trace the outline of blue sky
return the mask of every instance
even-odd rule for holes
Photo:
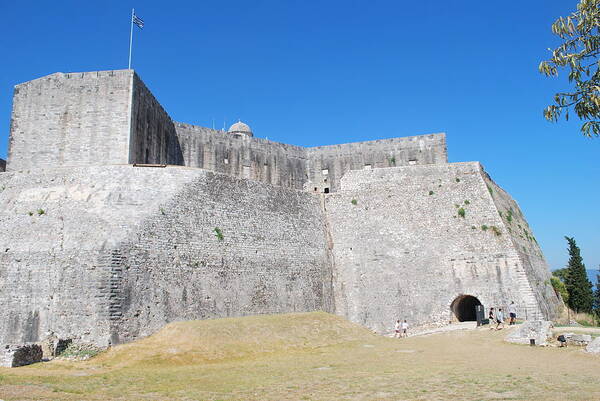
[[[102,1],[0,2],[0,48],[4,57],[0,67],[0,157],[6,157],[13,85],[51,73],[127,68],[130,11],[133,6],[146,25],[143,31],[135,30],[133,66],[175,120],[220,128],[240,118],[249,123],[256,135],[291,144],[312,146],[446,131],[450,162],[480,160],[497,183],[507,190],[520,204],[552,268],[563,267],[568,259],[564,235],[575,236],[588,269],[596,269],[600,263],[600,170],[599,163],[600,139],[586,139],[579,132],[580,121],[547,123],[541,113],[556,91],[566,89],[565,79],[548,79],[536,72],[539,63],[558,42],[549,29],[552,21],[576,8],[575,0],[529,0],[525,2],[440,1],[418,2],[396,1],[270,1],[157,2]]]

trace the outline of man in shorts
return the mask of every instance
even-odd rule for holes
[[[508,308],[510,318],[509,325],[514,325],[516,320],[516,306],[513,300],[511,303]]]
[[[406,337],[408,336],[407,332],[408,328],[408,324],[406,320],[405,320],[401,323],[402,337]]]

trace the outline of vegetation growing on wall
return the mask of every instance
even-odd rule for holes
[[[219,227],[215,227],[214,229],[215,235],[219,241],[223,241],[224,240],[224,236],[220,228]]]
[[[568,292],[565,285],[561,279],[557,276],[556,276],[553,271],[553,274],[550,279],[550,282],[555,292],[555,293],[560,294],[561,297],[564,302],[567,303],[569,297]]]

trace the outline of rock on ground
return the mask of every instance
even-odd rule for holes
[[[600,337],[598,337],[588,344],[585,350],[586,350],[586,352],[597,354],[600,354]]]
[[[552,335],[551,330],[551,321],[536,320],[534,321],[527,321],[520,325],[514,327],[505,338],[505,341],[513,343],[526,344],[530,344],[530,339],[535,339],[535,344],[541,346],[547,345],[547,339]]]

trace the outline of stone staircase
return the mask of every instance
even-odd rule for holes
[[[518,318],[526,320],[536,320],[545,319],[541,311],[537,300],[528,278],[523,268],[520,267],[515,270],[515,279],[525,305],[518,305],[517,312]]]

